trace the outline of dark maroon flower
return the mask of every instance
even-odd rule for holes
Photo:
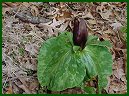
[[[84,20],[84,19],[81,18],[80,21],[76,18],[74,20],[73,35],[73,41],[74,45],[80,46],[83,50],[85,47],[85,46],[87,39],[88,33],[86,24]]]

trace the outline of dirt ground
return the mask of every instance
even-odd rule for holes
[[[113,73],[108,79],[108,85],[105,89],[104,93],[109,94],[123,94],[127,93],[127,57],[126,41],[127,31],[126,33],[127,27],[127,3],[123,2],[122,3],[118,2],[94,2],[86,3],[64,2],[66,3],[58,2],[46,2],[48,3],[42,2],[13,2],[15,3],[7,2],[3,2],[2,5],[2,36],[3,40],[2,45],[2,93],[5,94],[48,94],[49,92],[43,87],[41,87],[37,79],[37,56],[42,43],[49,38],[53,36],[58,36],[59,33],[65,30],[72,31],[73,27],[73,21],[74,17],[84,18],[86,22],[88,29],[89,34],[97,35],[100,38],[106,40],[110,40],[113,46],[111,50],[113,59],[113,68],[112,66]],[[73,88],[58,92],[51,92],[51,94],[84,94],[84,91],[78,88]]]

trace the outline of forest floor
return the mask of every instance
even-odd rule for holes
[[[123,2],[124,3],[116,2],[98,2],[84,3],[64,2],[66,3],[49,2],[45,3],[41,2],[13,2],[15,3],[7,2],[3,2],[2,5],[2,39],[3,37],[2,46],[2,93],[5,94],[47,94],[46,89],[41,87],[37,79],[37,56],[42,43],[49,38],[53,36],[58,36],[59,33],[66,30],[71,32],[73,28],[73,21],[74,17],[84,18],[86,22],[88,29],[89,34],[96,35],[105,40],[110,40],[113,46],[112,45],[111,51],[113,60],[113,64],[112,68],[113,72],[111,76],[108,79],[108,84],[106,88],[104,93],[111,94],[123,94],[127,93],[127,39],[126,41],[127,33],[127,3]],[[58,92],[51,92],[51,94],[84,94],[84,91],[78,88],[73,88]]]

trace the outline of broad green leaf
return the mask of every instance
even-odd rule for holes
[[[92,36],[92,35],[88,37],[87,45],[92,45],[103,46],[111,48],[112,46],[110,42],[106,40],[104,41],[99,41],[98,37],[96,36]]]
[[[87,62],[89,63],[85,63],[89,76],[93,76],[95,75],[97,76],[98,74],[98,81],[99,93],[100,93],[102,89],[106,87],[107,83],[108,83],[107,78],[109,76],[112,74],[112,65],[113,61],[112,60],[112,56],[111,54],[106,47],[98,46],[91,45],[87,45],[84,51],[85,52],[87,53],[84,53],[86,59],[87,56]],[[89,67],[90,66],[92,67]]]
[[[41,85],[43,86],[47,86],[49,90],[58,91],[60,91],[77,86],[83,82],[84,80],[88,80],[96,76],[98,76],[99,90],[100,93],[102,89],[102,88],[106,87],[107,83],[107,77],[111,75],[112,73],[112,56],[107,47],[111,47],[111,45],[109,41],[105,41],[101,42],[102,41],[97,41],[97,37],[95,36],[89,36],[86,46],[83,50],[79,50],[79,48],[78,46],[74,46],[72,40],[72,33],[68,32],[63,32],[63,33],[56,37],[53,37],[44,42],[40,50],[38,57],[38,79]]]
[[[85,88],[84,86],[84,91],[89,94],[96,94],[95,89],[96,88],[92,87],[86,86]]]
[[[95,94],[96,93],[96,89],[93,87],[86,86],[84,82],[81,83],[81,84],[76,87],[80,87],[83,91],[84,89],[85,94]]]
[[[76,86],[82,82],[85,76],[86,72],[85,67],[80,60],[80,54],[79,52],[75,53],[74,52],[72,49],[71,42],[69,42],[69,38],[67,38],[67,34],[61,34],[59,37],[50,39],[45,42],[40,50],[40,52],[38,58],[38,78],[41,85],[46,86],[51,90],[59,91],[63,90],[67,88],[71,88]]]

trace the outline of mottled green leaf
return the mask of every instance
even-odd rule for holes
[[[95,94],[96,92],[95,93],[95,88],[93,87],[86,86],[85,88],[84,86],[84,91],[89,94]]]
[[[67,88],[71,88],[76,86],[82,82],[85,76],[86,71],[85,68],[85,67],[80,60],[80,54],[79,52],[75,53],[74,52],[68,38],[67,37],[68,34],[62,34],[56,38],[55,37],[50,39],[45,42],[40,50],[40,52],[38,58],[38,78],[41,85],[46,86],[51,90],[59,91],[63,90]]]
[[[107,81],[107,77],[111,75],[112,73],[112,65],[113,61],[112,60],[112,56],[111,54],[106,47],[101,46],[87,45],[87,46],[84,51],[85,59],[87,56],[87,61],[85,61],[89,63],[86,63],[86,67],[88,72],[87,72],[91,77],[95,75],[96,77],[98,74],[98,80],[99,94],[103,88],[105,88],[108,82]]]
[[[91,36],[93,35],[89,36],[87,43],[87,45],[92,45],[103,46],[111,48],[112,46],[110,42],[106,40],[104,41],[99,41],[98,37],[96,36]]]

